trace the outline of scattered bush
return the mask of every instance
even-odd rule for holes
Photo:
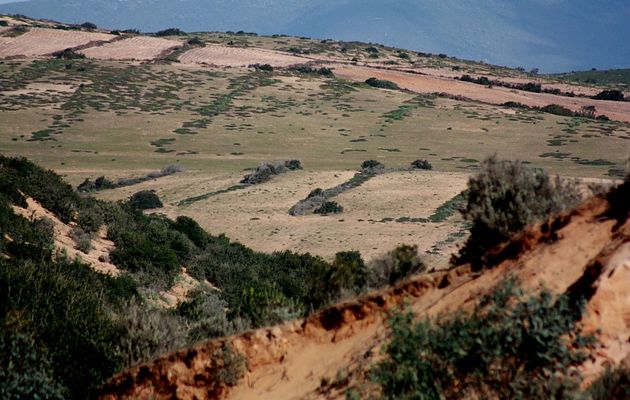
[[[619,90],[604,90],[597,94],[597,95],[591,98],[599,100],[620,101],[624,101],[624,93]]]
[[[254,171],[243,178],[240,183],[253,185],[263,183],[271,179],[274,175],[278,175],[287,172],[287,170],[294,170],[303,168],[299,160],[289,160],[282,163],[263,163],[257,167]]]
[[[209,239],[209,235],[201,227],[196,221],[189,217],[183,216],[178,216],[171,226],[174,230],[178,231],[184,234],[199,248],[204,248],[207,246]]]
[[[84,54],[75,52],[72,48],[68,48],[67,49],[53,53],[53,56],[58,59],[70,60],[79,59],[85,59],[86,57]]]
[[[558,178],[553,182],[544,170],[528,168],[521,161],[502,161],[493,156],[481,162],[479,174],[470,178],[465,196],[467,203],[463,213],[465,219],[472,223],[471,235],[459,255],[458,262],[471,262],[477,267],[486,262],[486,251],[521,231],[526,226],[549,217],[575,205],[581,199],[577,189],[570,183],[564,183]]]
[[[161,30],[155,33],[155,36],[161,37],[168,36],[185,36],[186,32],[183,31],[178,28],[167,28],[169,29]]]
[[[361,165],[361,170],[368,173],[381,172],[385,169],[385,166],[380,162],[376,160],[365,160]]]
[[[400,245],[392,251],[381,257],[375,259],[369,264],[370,287],[380,287],[393,284],[400,280],[412,275],[426,270],[426,266],[419,256],[417,245]]]
[[[529,399],[574,398],[579,388],[579,376],[575,367],[587,359],[584,349],[594,342],[594,337],[583,335],[576,323],[581,314],[582,307],[563,297],[556,299],[547,291],[527,297],[515,285],[513,281],[507,281],[496,288],[492,294],[481,299],[470,316],[460,312],[454,316],[441,315],[435,323],[428,320],[414,322],[412,313],[395,314],[390,321],[391,339],[385,350],[386,358],[372,370],[372,380],[380,385],[384,399],[414,399],[419,398],[442,399],[466,398]]]
[[[386,80],[382,80],[372,77],[365,81],[365,83],[372,87],[392,90],[396,90],[400,89],[399,87],[396,83]]]
[[[205,42],[201,39],[200,38],[196,36],[186,41],[188,42],[185,43],[190,46],[203,47],[205,46]]]
[[[95,30],[97,29],[97,25],[91,22],[84,22],[79,26],[89,31]]]
[[[333,76],[333,72],[330,68],[322,67],[318,69],[307,65],[294,65],[296,66],[289,67],[288,70],[302,74],[320,75],[324,76],[329,77]]]
[[[152,310],[134,300],[124,304],[121,310],[116,315],[115,321],[119,329],[117,344],[118,352],[124,356],[123,365],[127,367],[149,360],[160,354],[164,354],[182,347],[188,343],[186,339],[187,333],[181,320],[165,311],[157,310]]]
[[[540,108],[541,111],[557,115],[570,117],[574,116],[574,112],[567,108],[556,104],[551,104]]]
[[[258,64],[253,64],[249,65],[249,67],[254,69],[257,71],[269,72],[273,72],[274,71],[274,67],[272,65],[268,64],[260,64],[256,63]]]
[[[425,170],[432,170],[432,166],[430,162],[427,160],[421,160],[420,159],[413,161],[411,164],[412,168],[416,169]]]
[[[92,248],[92,234],[85,232],[81,227],[75,227],[71,233],[71,237],[75,243],[76,249],[86,254],[89,253]]]
[[[133,207],[140,210],[145,210],[149,209],[162,208],[163,205],[155,191],[145,190],[133,194],[129,200],[129,204]]]
[[[126,178],[121,178],[115,183],[103,176],[99,177],[94,181],[87,179],[77,187],[77,191],[83,193],[98,191],[108,189],[112,189],[129,186],[166,176],[172,175],[179,172],[183,172],[184,168],[178,164],[172,164],[162,168],[160,171],[153,171],[142,177]]]
[[[4,27],[8,26],[8,22],[4,20],[0,20],[0,27]]]
[[[343,211],[343,207],[336,202],[332,201],[325,201],[322,205],[314,210],[314,213],[323,215],[334,214],[342,213]]]

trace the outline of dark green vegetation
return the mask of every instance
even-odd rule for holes
[[[314,210],[314,213],[323,215],[334,214],[342,213],[343,211],[343,207],[336,202],[332,201],[326,201],[320,206]]]
[[[378,88],[394,90],[400,89],[396,83],[386,80],[381,80],[373,77],[366,80],[365,83],[373,87]]]
[[[197,341],[302,316],[348,294],[358,293],[370,287],[374,272],[366,266],[358,252],[339,253],[332,264],[306,253],[298,254],[287,251],[270,254],[258,253],[225,237],[209,235],[192,218],[180,217],[173,221],[161,216],[145,215],[132,203],[108,203],[80,196],[55,173],[38,167],[26,160],[0,156],[0,350],[0,387],[4,398],[91,398],[100,383],[122,368]],[[79,259],[71,260],[55,249],[52,223],[46,219],[27,219],[14,213],[12,205],[26,207],[26,196],[31,197],[66,223],[75,222],[82,232],[90,235],[106,223],[109,237],[117,247],[110,253],[111,261],[124,273],[116,278],[93,271]],[[172,312],[153,307],[145,298],[171,286],[185,264],[193,277],[211,282],[219,291],[201,286]],[[226,384],[232,383],[243,373],[238,354],[230,353],[231,367],[226,369]],[[400,267],[404,275],[414,268]]]
[[[141,191],[133,194],[129,200],[129,204],[134,208],[141,210],[146,210],[158,208],[162,208],[163,204],[160,200],[157,194],[153,191],[145,190],[147,191]]]
[[[482,298],[471,314],[442,315],[435,321],[424,320],[415,323],[411,313],[396,313],[389,322],[393,337],[385,348],[386,359],[380,362],[372,371],[372,380],[380,386],[383,399],[456,399],[460,398],[535,399],[574,399],[579,393],[580,376],[574,368],[586,360],[586,349],[595,343],[594,337],[584,335],[576,323],[581,318],[582,308],[580,300],[563,297],[556,298],[546,290],[534,295],[524,294],[511,279],[501,284],[489,295]]]
[[[586,71],[581,71],[555,75],[556,76],[564,80],[576,82],[584,84],[593,84],[619,87],[621,84],[626,90],[630,88],[630,69],[614,69],[612,70],[604,70],[600,71],[596,70]]]
[[[115,183],[103,176],[97,178],[93,181],[88,178],[77,187],[77,191],[82,193],[91,192],[96,192],[102,190],[119,188],[134,185],[154,179],[171,175],[183,171],[183,168],[179,165],[175,164],[164,167],[159,171],[155,171],[141,177],[127,178],[118,179]]]
[[[579,201],[580,196],[574,184],[564,182],[557,178],[553,181],[544,170],[530,168],[518,161],[501,161],[494,156],[482,161],[480,173],[470,178],[465,196],[466,205],[462,215],[472,224],[471,235],[457,258],[456,262],[471,262],[476,267],[492,264],[487,257],[487,251],[519,232],[526,226],[547,218],[573,206]]]

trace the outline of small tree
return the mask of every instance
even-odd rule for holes
[[[420,159],[413,161],[411,164],[413,169],[427,170],[431,170],[432,168],[432,166],[429,161],[425,160],[421,160]]]
[[[85,29],[89,31],[95,30],[97,29],[97,25],[91,22],[85,22],[80,25],[80,26]]]
[[[147,191],[141,191],[136,193],[130,198],[129,202],[131,206],[140,210],[159,208],[163,207],[163,205],[156,193],[153,191],[145,190]]]

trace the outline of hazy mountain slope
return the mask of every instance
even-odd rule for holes
[[[625,40],[630,34],[630,27],[626,22],[630,16],[630,4],[621,0],[608,0],[604,2],[555,0],[498,1],[494,0],[445,0],[441,1],[421,0],[353,0],[294,2],[287,0],[215,0],[211,1],[195,0],[33,0],[24,2],[0,5],[0,12],[17,13],[69,22],[93,21],[99,25],[115,28],[138,28],[144,31],[153,31],[176,25],[186,31],[239,30],[341,39],[356,39],[385,43],[422,51],[443,52],[461,57],[484,60],[492,63],[541,68],[548,71],[622,67],[630,60],[630,47]]]

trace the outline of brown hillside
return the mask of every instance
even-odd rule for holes
[[[372,359],[378,355],[377,347],[388,337],[384,322],[388,309],[406,302],[417,315],[433,315],[469,307],[483,294],[510,275],[517,277],[525,288],[534,290],[543,286],[558,294],[565,293],[573,297],[584,297],[588,302],[584,324],[589,331],[599,330],[598,336],[600,344],[583,368],[587,381],[601,372],[605,365],[618,363],[630,354],[630,292],[625,290],[630,278],[630,205],[623,193],[612,203],[602,197],[593,197],[571,212],[530,228],[493,252],[494,267],[475,273],[467,264],[448,271],[422,275],[383,291],[375,292],[322,311],[306,319],[209,342],[165,356],[150,363],[134,367],[111,379],[102,390],[101,399],[153,398],[160,399],[182,398],[275,399],[332,398],[317,391],[323,378],[334,378],[338,371]],[[215,384],[213,378],[220,370],[220,363],[212,362],[212,356],[227,341],[246,356],[248,366],[247,375],[231,388]]]

